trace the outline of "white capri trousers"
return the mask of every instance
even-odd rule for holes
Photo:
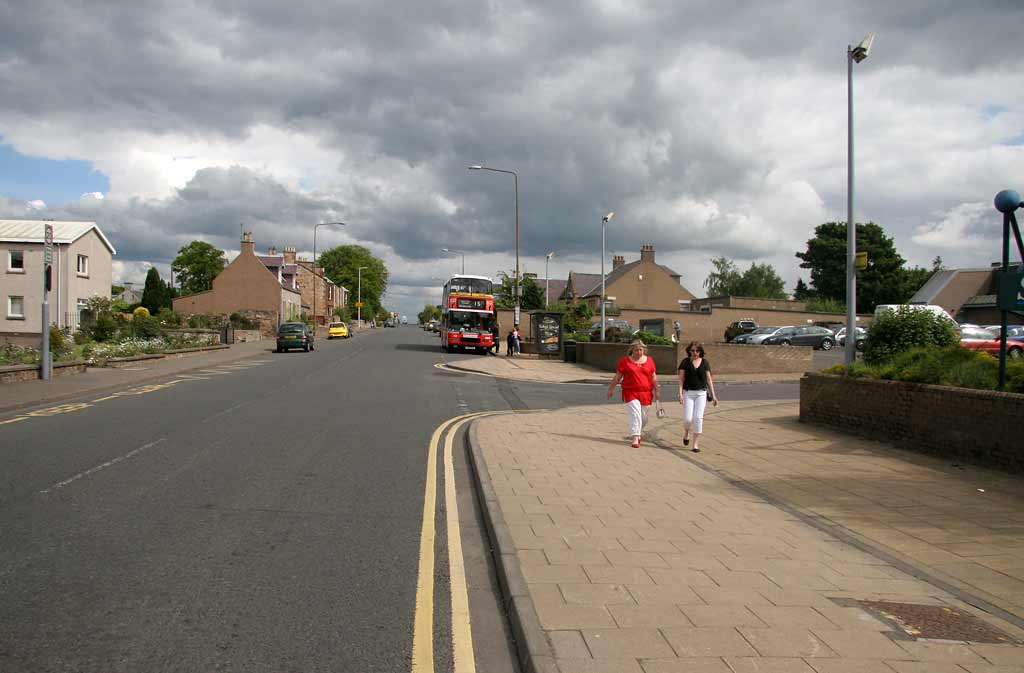
[[[703,418],[707,402],[707,390],[686,390],[684,393],[684,424],[686,428],[692,428],[694,433],[701,434],[703,429]]]
[[[647,419],[647,411],[650,406],[643,406],[639,400],[634,399],[627,403],[626,406],[629,417],[630,425],[630,434],[634,436],[640,436]]]

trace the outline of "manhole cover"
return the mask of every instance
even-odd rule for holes
[[[926,605],[879,601],[855,601],[864,609],[888,623],[894,625],[901,631],[914,639],[929,639],[1001,644],[1007,643],[1024,644],[971,614],[953,607],[937,605]]]

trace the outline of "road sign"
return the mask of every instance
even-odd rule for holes
[[[1011,311],[1020,311],[1024,306],[1024,273],[1016,272],[1003,272],[1001,270],[996,272],[997,280],[997,305],[1000,310]]]
[[[52,264],[53,231],[52,224],[45,224],[44,237],[44,264]]]
[[[355,305],[358,309],[359,308],[363,307],[364,303],[362,302],[356,302]]]

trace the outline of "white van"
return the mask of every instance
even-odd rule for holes
[[[874,314],[876,319],[887,311],[895,311],[901,308],[913,310],[925,310],[950,321],[956,327],[960,327],[953,317],[943,308],[937,305],[913,304],[905,304],[903,305],[880,305],[876,306]]]

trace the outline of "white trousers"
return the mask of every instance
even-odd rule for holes
[[[641,436],[643,427],[646,423],[648,406],[641,405],[640,401],[634,399],[627,403],[626,406],[629,417],[630,425],[630,434],[634,436]]]
[[[686,390],[684,393],[684,427],[688,429],[692,428],[693,432],[698,434],[702,433],[703,427],[703,418],[707,402],[707,390]]]

